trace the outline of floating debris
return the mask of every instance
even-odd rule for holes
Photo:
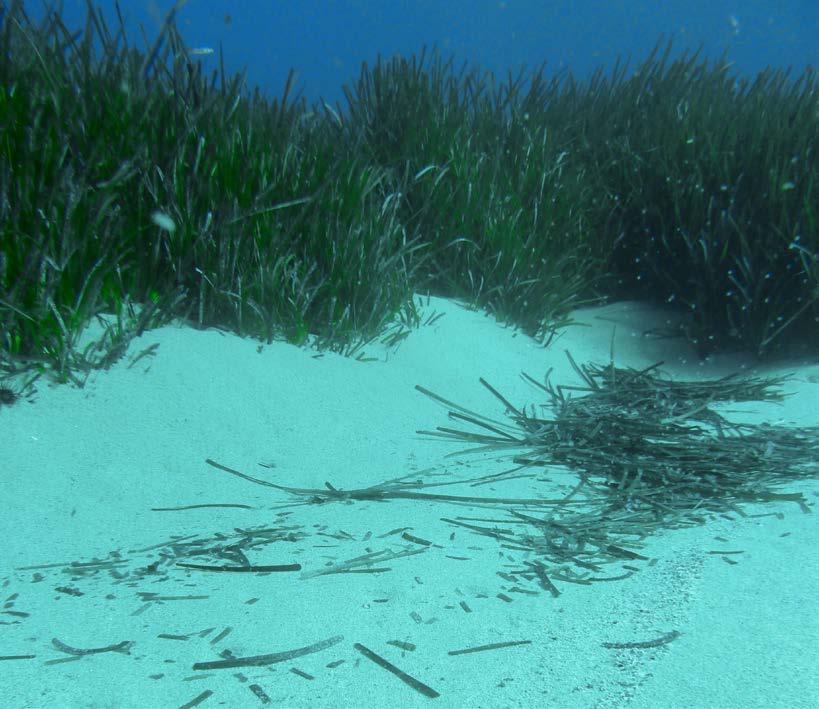
[[[681,635],[681,633],[675,630],[665,634],[653,640],[621,643],[607,642],[601,643],[602,647],[610,649],[644,649],[657,647],[669,643]]]
[[[533,641],[527,640],[521,641],[511,641],[495,643],[471,647],[459,650],[449,651],[448,655],[453,656],[493,650],[509,647],[524,645],[529,645]]]
[[[232,632],[232,627],[227,626],[216,636],[209,642],[212,644],[217,644],[226,637]]]
[[[193,665],[193,670],[224,669],[251,666],[265,666],[285,661],[324,650],[336,645],[343,640],[343,636],[334,636],[326,640],[307,646],[288,651],[245,657],[231,658],[222,660],[199,662]]]
[[[180,707],[180,709],[191,709],[196,706],[200,704],[213,695],[213,690],[205,690],[196,697]]]
[[[82,649],[70,646],[56,638],[52,638],[52,645],[57,649],[65,653],[76,656],[83,656],[111,652],[129,653],[130,649],[133,645],[133,641],[124,641],[103,647]]]
[[[176,231],[177,226],[173,219],[166,213],[159,211],[154,211],[151,215],[151,220],[156,226],[165,231],[172,234]]]
[[[260,685],[256,684],[250,684],[248,687],[254,694],[263,704],[267,704],[271,703],[271,699]]]
[[[394,551],[387,549],[369,553],[346,561],[330,565],[321,569],[302,573],[301,578],[306,579],[324,575],[347,573],[379,573],[390,570],[386,568],[374,568],[373,564],[379,564],[396,559],[414,555],[426,552],[426,547],[419,549],[405,549]]]
[[[175,566],[188,569],[216,572],[232,572],[255,573],[287,572],[300,571],[302,568],[300,564],[273,565],[263,565],[231,566],[211,565],[182,562],[177,562]]]
[[[409,675],[388,661],[360,643],[355,643],[354,647],[367,658],[393,674],[410,687],[422,694],[430,698],[436,698],[441,695],[429,686]]]

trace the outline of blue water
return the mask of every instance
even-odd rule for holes
[[[189,0],[178,14],[178,25],[191,47],[223,48],[228,73],[246,69],[248,85],[272,96],[280,95],[290,67],[297,71],[297,87],[309,102],[322,98],[332,103],[343,99],[342,86],[356,80],[362,61],[373,62],[377,56],[412,55],[424,46],[437,47],[444,55],[488,69],[503,77],[522,66],[537,67],[546,62],[547,74],[568,68],[577,78],[586,76],[599,67],[611,67],[619,55],[641,61],[660,39],[672,39],[677,52],[701,49],[704,56],[716,59],[725,54],[739,75],[753,75],[767,66],[792,67],[795,73],[819,63],[819,1],[807,0],[615,0]],[[141,24],[153,40],[174,0],[125,0],[120,3],[133,42],[142,47]],[[64,0],[62,13],[70,25],[83,26],[87,0]],[[96,1],[113,27],[117,23],[113,0]],[[42,16],[44,0],[26,0],[25,7],[33,17]],[[206,59],[214,69],[219,65],[217,52]]]

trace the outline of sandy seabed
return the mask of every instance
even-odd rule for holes
[[[3,542],[0,558],[0,705],[7,707],[175,707],[189,706],[382,707],[388,706],[515,707],[819,707],[819,529],[815,516],[788,502],[745,507],[746,516],[715,516],[702,527],[668,531],[648,539],[642,553],[653,560],[627,580],[589,585],[563,584],[558,597],[499,577],[529,557],[443,520],[492,516],[491,509],[418,500],[311,503],[225,473],[204,462],[208,459],[280,485],[302,488],[362,488],[434,468],[442,479],[479,477],[511,467],[491,455],[447,455],[469,446],[431,439],[415,432],[447,424],[446,409],[414,389],[416,383],[470,409],[501,419],[499,404],[477,381],[482,377],[515,403],[546,403],[519,373],[578,385],[564,350],[580,363],[608,363],[613,336],[617,366],[641,368],[663,359],[665,372],[675,378],[713,378],[737,371],[762,375],[792,374],[784,401],[730,406],[730,417],[793,426],[819,425],[819,363],[799,361],[762,366],[735,356],[699,361],[682,340],[645,337],[649,329],[667,326],[668,314],[631,302],[577,311],[572,325],[547,349],[511,328],[450,301],[423,298],[423,317],[442,314],[394,348],[370,344],[366,362],[278,343],[267,345],[217,331],[170,326],[143,334],[111,370],[94,374],[83,389],[39,383],[34,402],[0,408],[0,532]],[[254,565],[301,566],[300,570],[259,573],[217,573],[173,563],[196,563],[197,543],[250,559]],[[530,478],[453,492],[500,497],[541,495]],[[314,573],[365,554],[392,554],[417,551],[357,573]],[[272,654],[278,662],[230,668],[230,659]],[[792,485],[814,507],[819,481],[811,479]],[[452,652],[497,643],[481,652]],[[391,663],[399,674],[379,664],[374,655]],[[724,550],[741,551],[726,564]],[[154,344],[154,355],[133,359]]]

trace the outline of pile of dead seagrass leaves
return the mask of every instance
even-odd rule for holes
[[[662,362],[642,370],[593,365],[578,366],[567,351],[569,359],[584,386],[552,386],[547,373],[543,384],[524,374],[524,378],[547,394],[552,416],[545,419],[512,404],[482,378],[481,383],[503,404],[512,423],[493,420],[463,408],[418,385],[416,389],[449,408],[449,418],[476,426],[479,432],[444,427],[418,433],[478,445],[477,451],[525,451],[512,459],[520,466],[504,474],[466,482],[498,481],[536,466],[551,466],[572,473],[576,481],[567,494],[554,498],[511,498],[447,495],[422,490],[465,482],[427,483],[400,478],[362,489],[340,491],[327,482],[325,490],[282,487],[208,460],[212,466],[254,482],[300,496],[308,501],[413,499],[487,506],[505,511],[507,518],[487,520],[491,527],[456,519],[447,522],[496,539],[507,549],[534,552],[534,560],[514,575],[535,581],[557,596],[553,579],[582,584],[627,577],[637,568],[625,566],[627,573],[612,577],[596,576],[608,562],[646,559],[636,551],[647,536],[659,530],[704,524],[706,514],[734,512],[744,516],[740,502],[791,501],[810,512],[802,493],[776,492],[785,482],[812,477],[819,471],[819,427],[796,429],[771,425],[734,424],[711,407],[721,402],[782,400],[777,387],[788,378],[747,378],[731,376],[709,381],[673,381],[658,374]]]

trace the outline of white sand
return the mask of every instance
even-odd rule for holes
[[[718,518],[704,527],[664,533],[649,542],[644,553],[657,561],[627,580],[586,586],[560,584],[561,596],[516,594],[495,572],[521,565],[526,553],[499,549],[495,541],[449,525],[440,518],[492,516],[492,511],[427,501],[354,502],[277,508],[294,498],[214,470],[206,458],[284,485],[307,488],[367,486],[435,466],[450,476],[475,477],[512,467],[484,456],[443,457],[465,446],[423,438],[414,432],[448,424],[445,409],[413,389],[416,383],[493,418],[504,418],[498,402],[477,382],[481,375],[515,403],[543,403],[543,396],[518,376],[522,370],[539,379],[553,366],[556,383],[579,384],[563,352],[568,348],[578,362],[608,362],[613,323],[617,365],[640,367],[665,359],[665,371],[676,377],[711,377],[737,370],[767,374],[794,372],[786,403],[732,406],[733,416],[793,425],[819,425],[819,365],[802,361],[756,370],[749,361],[723,357],[701,364],[681,341],[644,338],[641,331],[665,323],[664,315],[630,303],[580,311],[576,321],[549,350],[483,315],[435,298],[423,311],[445,313],[433,325],[416,330],[396,351],[374,344],[365,350],[378,361],[362,362],[278,343],[268,346],[222,333],[170,327],[144,334],[113,369],[93,375],[85,388],[39,386],[36,402],[0,408],[0,516],[1,654],[37,657],[0,662],[1,707],[176,707],[209,690],[214,693],[199,706],[262,707],[248,686],[258,684],[278,707],[450,706],[455,707],[818,707],[819,539],[816,517],[787,502],[746,509],[778,516]],[[328,575],[305,579],[298,573],[244,574],[190,571],[168,566],[140,578],[132,574],[158,559],[157,552],[133,552],[178,535],[212,535],[260,525],[301,527],[302,538],[248,552],[254,564],[301,564],[307,572],[372,551],[419,547],[386,532],[401,527],[439,546],[387,563],[385,573]],[[323,651],[269,666],[193,671],[193,663],[218,659],[226,648],[238,657],[286,651],[336,636],[344,639]],[[118,549],[131,576],[118,582],[106,572],[75,579],[61,567],[21,571],[20,566],[102,559]],[[544,485],[525,480],[473,488],[443,488],[440,492],[507,497],[542,495]],[[356,651],[360,642],[441,694],[428,699]],[[52,646],[55,637],[76,648],[93,648],[131,640],[130,653],[108,652],[61,664],[44,663],[69,656]],[[618,650],[600,644],[652,639],[675,629],[681,636],[658,648]],[[532,644],[456,656],[449,650],[518,639]],[[150,508],[209,503],[245,504],[254,509],[214,508],[158,513]],[[140,593],[206,598],[146,603]],[[158,342],[157,356],[127,365],[141,349]],[[708,551],[743,550],[733,566]],[[813,505],[819,486],[813,479],[798,487]],[[392,639],[415,644],[414,652],[386,644]],[[215,635],[229,625],[231,633],[214,644]],[[160,633],[189,636],[186,640],[158,638]]]

